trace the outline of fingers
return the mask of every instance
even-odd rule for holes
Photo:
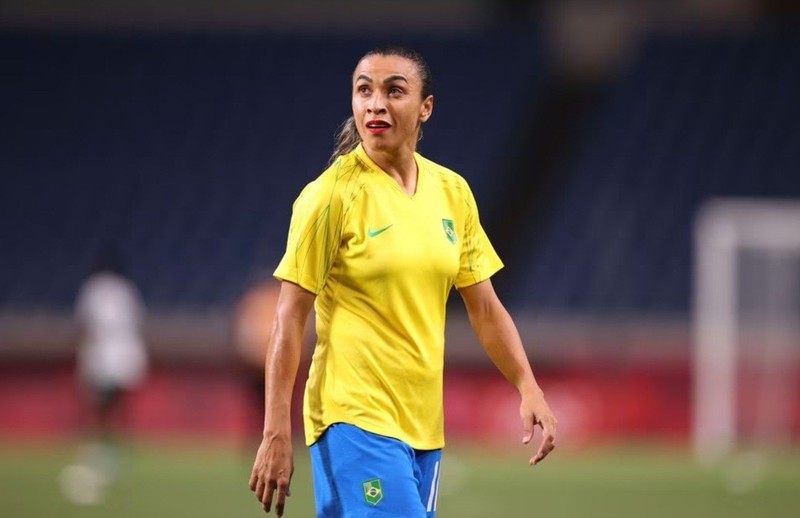
[[[272,480],[265,484],[266,490],[261,500],[263,508],[266,513],[269,513],[274,503],[276,515],[279,516],[283,516],[286,500],[290,493],[289,488],[290,479],[283,479],[277,482]]]
[[[261,502],[265,512],[269,513],[270,512],[273,495],[276,484],[272,480],[269,484],[255,472],[251,475],[250,482],[250,489],[255,492],[256,498]]]
[[[276,514],[282,517],[286,501],[286,497],[290,495],[289,486],[294,469],[290,441],[284,441],[280,438],[270,441],[265,438],[260,447],[250,477],[248,485],[262,505],[264,511],[269,514],[274,507]]]
[[[274,502],[275,510],[278,517],[283,515],[287,497],[291,495],[290,487],[291,478],[282,477],[277,480],[273,479],[265,480],[255,474],[251,476],[250,485],[251,490],[255,492],[256,498],[260,501],[265,512],[269,513],[272,509]]]
[[[275,482],[272,480],[265,484],[264,483],[265,489],[261,498],[258,499],[262,502],[263,509],[268,514],[271,510],[274,493],[276,486]]]
[[[527,430],[529,429],[525,429],[524,432],[522,440],[523,444],[529,444],[533,437],[533,429]]]
[[[542,442],[537,453],[534,457],[530,459],[530,464],[535,465],[542,461],[555,447],[552,436],[544,438]]]
[[[543,438],[536,455],[530,459],[530,464],[535,465],[542,461],[555,447],[555,442],[557,423],[554,417],[548,416],[539,421],[543,431]]]
[[[288,495],[288,485],[284,485],[278,488],[276,501],[275,506],[277,516],[281,516],[283,515],[286,499]]]
[[[535,417],[532,415],[525,415],[527,416],[522,416],[523,428],[524,431],[522,440],[523,444],[528,444],[532,440],[534,432],[535,422]]]
[[[265,499],[266,493],[268,486],[266,482],[260,479],[257,484],[256,491],[256,497],[259,501],[263,503]]]

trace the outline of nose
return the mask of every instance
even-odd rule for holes
[[[378,94],[372,96],[367,106],[367,113],[379,115],[385,113],[386,109],[384,99],[382,95]]]

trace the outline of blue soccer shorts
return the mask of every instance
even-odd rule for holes
[[[339,423],[330,426],[310,449],[317,516],[323,518],[401,517],[406,518],[434,518],[436,510],[442,450],[416,450],[399,440],[371,433],[349,424]]]

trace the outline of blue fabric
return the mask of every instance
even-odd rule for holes
[[[323,518],[401,517],[406,518],[435,518],[442,450],[416,450],[399,440],[367,432],[349,424],[339,423],[331,426],[310,449],[317,516]]]

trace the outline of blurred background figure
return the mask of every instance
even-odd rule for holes
[[[270,337],[276,307],[280,290],[280,283],[272,277],[271,271],[264,270],[259,272],[238,301],[235,308],[232,325],[232,340],[247,398],[247,407],[245,411],[246,424],[245,429],[247,439],[244,445],[248,461],[260,442],[263,428],[265,389],[264,371],[266,350]]]
[[[91,273],[81,286],[76,300],[75,315],[81,335],[77,356],[78,375],[88,403],[86,442],[81,448],[77,464],[67,467],[62,474],[62,489],[67,497],[78,503],[93,504],[102,497],[102,490],[118,476],[119,463],[117,443],[126,426],[126,400],[132,390],[136,389],[145,378],[148,360],[142,332],[145,310],[139,290],[127,277],[120,251],[117,246],[106,246],[97,257]]]

